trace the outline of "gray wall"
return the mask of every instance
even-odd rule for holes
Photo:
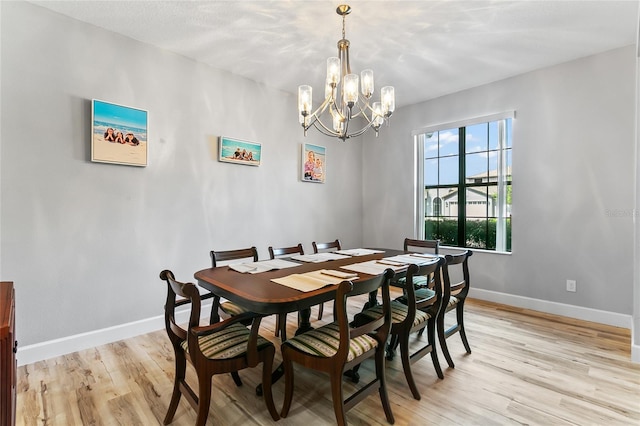
[[[1,255],[2,279],[15,281],[17,289],[17,332],[22,346],[161,315],[165,290],[157,275],[164,268],[173,269],[179,279],[192,280],[194,271],[210,266],[209,250],[256,246],[262,258],[268,258],[267,245],[291,245],[301,242],[311,251],[311,242],[341,238],[348,247],[361,246],[362,188],[359,141],[343,144],[311,133],[305,140],[297,123],[296,96],[269,88],[23,2],[2,2],[1,27],[2,84],[1,159]],[[94,98],[149,110],[149,164],[147,168],[90,163],[90,100]],[[218,162],[216,154],[218,134],[262,143],[264,161],[259,168]],[[323,185],[299,182],[300,148],[302,141],[327,146],[327,183]]]
[[[509,255],[478,252],[472,258],[472,286],[481,289],[629,315],[633,312],[633,230],[635,146],[635,49],[630,46],[443,97],[399,110],[388,132],[381,133],[380,139],[365,139],[363,183],[364,205],[364,245],[401,247],[403,237],[413,235],[413,176],[414,154],[411,131],[422,127],[511,110],[517,111],[513,126],[513,253]],[[577,293],[565,292],[566,279],[577,279]]]

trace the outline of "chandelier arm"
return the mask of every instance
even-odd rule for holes
[[[329,136],[338,137],[342,134],[339,133],[334,131],[328,127],[319,119],[318,119],[314,121],[313,126],[319,131],[325,135]]]
[[[323,102],[314,112],[309,115],[310,119],[309,123],[305,126],[303,126],[303,127],[305,131],[309,129],[319,118],[325,111],[330,104],[330,99],[328,98],[323,101]]]

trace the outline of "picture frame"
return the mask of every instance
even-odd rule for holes
[[[92,99],[91,161],[96,162],[146,167],[148,163],[148,111],[141,109],[95,99]]]
[[[260,166],[261,162],[261,143],[247,141],[228,137],[220,136],[219,141],[219,161],[252,166]]]
[[[304,182],[321,183],[325,183],[326,179],[326,147],[306,143],[302,145],[301,174],[301,180]]]

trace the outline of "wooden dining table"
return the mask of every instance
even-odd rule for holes
[[[409,253],[402,250],[380,248],[370,249],[382,252],[319,262],[300,262],[299,266],[268,271],[255,274],[239,272],[227,266],[203,269],[193,274],[200,286],[216,295],[226,299],[252,312],[265,315],[295,312],[299,312],[299,324],[296,335],[313,329],[310,322],[311,307],[335,299],[337,285],[328,285],[313,291],[302,291],[271,281],[293,274],[302,274],[324,269],[337,270],[344,272],[351,272],[340,267],[401,255]],[[272,383],[277,382],[284,372],[281,364],[272,374]],[[359,280],[368,280],[374,275],[358,272],[358,279],[351,280],[356,287]],[[369,295],[369,301],[362,307],[365,309],[377,303],[376,294]],[[349,371],[344,373],[357,383],[359,378],[358,373]],[[256,395],[262,395],[262,388],[261,384],[256,387]],[[396,274],[404,275],[406,267],[400,269],[396,268]]]
[[[301,261],[299,266],[252,274],[238,272],[227,266],[203,269],[193,274],[199,286],[252,312],[265,315],[295,312],[300,312],[300,322],[297,334],[312,329],[310,322],[310,308],[315,305],[335,299],[336,285],[329,285],[316,290],[305,292],[270,281],[275,278],[285,277],[292,274],[299,274],[326,269],[339,270],[343,266],[405,254],[403,250],[385,249],[376,249],[384,252],[314,263]],[[358,272],[360,279],[367,279],[373,276]],[[356,286],[359,280],[353,280]]]

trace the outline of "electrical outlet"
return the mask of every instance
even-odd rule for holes
[[[571,292],[576,292],[577,290],[577,285],[575,280],[567,280],[566,283],[566,291]]]

